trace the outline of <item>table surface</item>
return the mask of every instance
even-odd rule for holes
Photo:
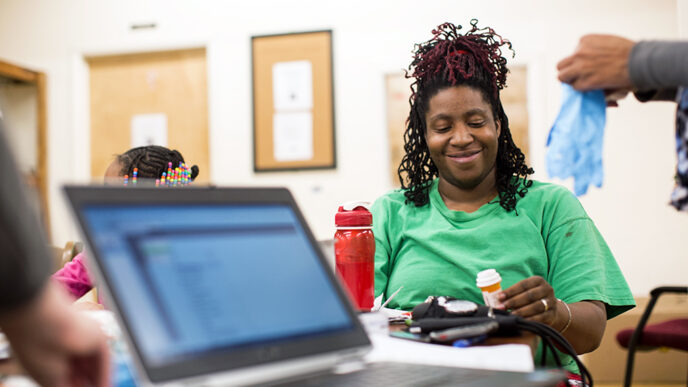
[[[539,343],[539,338],[532,333],[524,332],[520,336],[508,337],[490,337],[485,341],[478,345],[485,346],[508,344],[522,344],[530,346],[531,352],[534,355]],[[25,375],[25,372],[17,360],[13,358],[8,359],[0,360],[0,387],[6,386],[5,385],[2,380],[4,376],[8,376]],[[402,324],[390,324],[390,331],[399,331],[403,330],[407,327]]]

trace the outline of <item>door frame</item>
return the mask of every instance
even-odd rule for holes
[[[50,240],[50,213],[48,193],[48,178],[49,174],[47,162],[47,134],[46,77],[45,73],[24,68],[8,62],[0,60],[0,76],[25,84],[35,85],[37,92],[37,112],[36,121],[37,139],[36,143],[37,151],[37,164],[36,171],[38,188],[45,226],[45,230]]]

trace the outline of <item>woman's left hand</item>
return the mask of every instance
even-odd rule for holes
[[[498,299],[502,304],[504,309],[511,310],[512,314],[516,315],[552,326],[557,315],[558,301],[554,295],[554,291],[550,284],[543,278],[539,276],[533,276],[518,282],[512,286],[502,291]]]

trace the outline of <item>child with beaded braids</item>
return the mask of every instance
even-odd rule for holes
[[[186,162],[179,151],[160,146],[152,145],[133,148],[122,154],[116,156],[114,161],[108,167],[105,174],[106,181],[116,181],[120,185],[124,176],[134,176],[134,170],[137,171],[138,178],[154,180],[159,179],[168,169],[170,164],[176,167]],[[62,284],[75,298],[79,298],[93,288],[92,282],[83,264],[83,253],[80,253],[52,276],[54,280]],[[193,164],[188,170],[190,180],[194,180],[199,172],[199,168]]]
[[[136,169],[139,178],[145,179],[158,180],[166,174],[170,165],[174,168],[186,162],[179,151],[156,145],[151,145],[133,148],[122,154],[117,156],[114,161],[110,164],[105,173],[105,179],[119,179],[125,176],[129,177],[133,177]],[[189,177],[192,182],[199,173],[199,169],[195,164],[189,168]]]
[[[634,301],[624,277],[604,240],[576,198],[566,188],[528,179],[534,171],[526,165],[524,155],[512,140],[508,120],[500,100],[500,90],[506,87],[508,69],[501,49],[511,50],[511,43],[489,28],[480,28],[475,19],[464,34],[461,26],[448,23],[438,25],[429,41],[416,45],[407,77],[413,79],[410,111],[404,136],[405,155],[398,170],[402,187],[379,198],[372,207],[376,243],[375,274],[376,295],[386,295],[403,285],[403,290],[390,303],[390,307],[409,310],[430,296],[450,296],[482,303],[482,294],[476,283],[476,273],[489,268],[495,268],[502,276],[501,307],[525,318],[544,323],[561,332],[579,353],[591,352],[599,345],[608,319],[632,308]],[[561,355],[567,369],[577,373],[577,368],[572,359]]]

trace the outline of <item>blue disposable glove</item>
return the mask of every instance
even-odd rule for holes
[[[577,196],[585,194],[590,184],[601,187],[603,179],[602,156],[603,138],[606,115],[606,105],[604,93],[600,90],[584,92],[577,91],[567,84],[563,84],[562,107],[550,131],[547,141],[548,150],[546,156],[547,171],[550,177],[557,177],[563,179],[574,176],[574,191]]]

